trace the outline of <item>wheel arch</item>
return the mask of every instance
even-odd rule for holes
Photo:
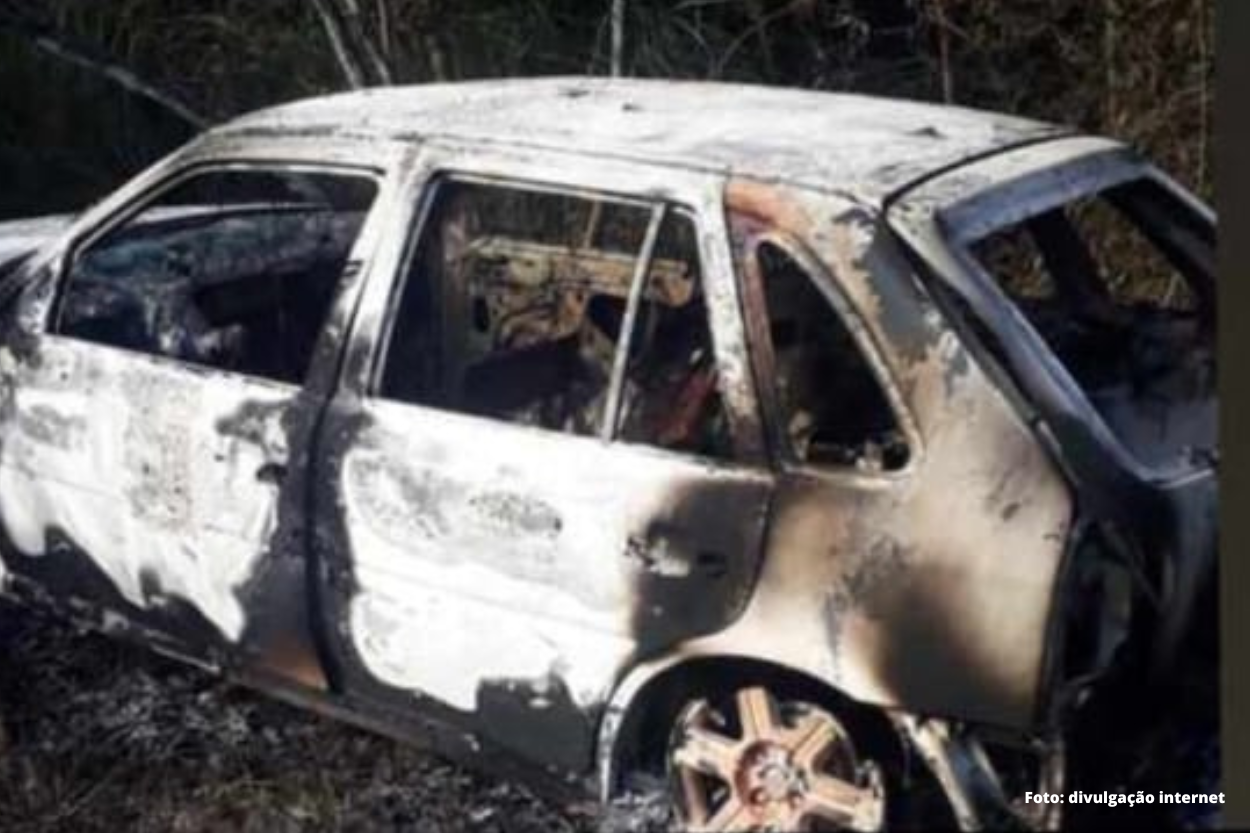
[[[829,681],[800,668],[748,655],[728,654],[669,657],[640,665],[631,670],[616,688],[601,721],[597,739],[597,771],[600,800],[608,803],[622,792],[623,776],[655,755],[657,742],[662,756],[670,725],[684,703],[692,696],[715,686],[739,685],[749,682],[766,682],[775,691],[804,698],[833,709],[855,737],[884,754],[902,753],[899,737],[883,708],[855,699]]]

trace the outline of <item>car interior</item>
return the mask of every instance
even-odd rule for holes
[[[575,196],[457,182],[443,186],[434,218],[424,232],[405,283],[403,299],[392,339],[383,388],[392,397],[505,421],[581,435],[597,435],[602,429],[615,358],[650,211],[645,207],[593,201]],[[727,431],[717,389],[707,311],[702,294],[692,220],[672,211],[660,228],[629,342],[617,435],[625,440],[706,455],[727,454]]]
[[[1213,319],[1199,260],[1185,254],[1209,247],[1196,229],[1180,228],[1159,209],[1160,196],[1152,185],[1134,182],[1043,212],[975,242],[972,253],[1045,341],[1121,441],[1148,466],[1168,466],[1215,446],[1215,364]],[[1188,238],[1183,247],[1174,242],[1182,235]]]
[[[291,384],[301,383],[374,192],[373,182],[326,175],[231,171],[203,174],[185,183],[100,238],[74,258],[59,304],[57,326],[60,334],[195,364]]]

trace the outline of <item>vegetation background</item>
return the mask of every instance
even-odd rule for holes
[[[547,74],[610,74],[731,80],[910,97],[1028,115],[1130,140],[1204,197],[1212,198],[1213,0],[0,0],[0,218],[79,210],[208,125],[276,102],[370,84]],[[38,674],[0,674],[0,829],[8,833],[238,830],[271,833],[308,830],[557,831],[580,833],[610,829],[582,808],[544,804],[516,785],[466,772],[422,753],[232,688],[216,678],[0,605],[0,635],[8,668],[38,669]],[[1202,735],[1166,730],[1142,753],[1087,788],[1166,787],[1218,777],[1218,750]],[[619,830],[645,830],[646,814],[631,811],[618,818]],[[1213,819],[1194,817],[1184,827],[1208,828]]]
[[[546,74],[610,74],[731,80],[910,97],[1029,115],[1127,139],[1143,148],[1190,187],[1211,198],[1214,0],[195,0],[0,0],[0,218],[78,209],[209,124],[276,102],[362,85]]]

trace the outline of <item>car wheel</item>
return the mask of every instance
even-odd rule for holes
[[[671,732],[667,758],[669,789],[680,828],[695,831],[881,830],[886,820],[886,793],[881,768],[874,762],[861,759],[844,724],[827,708],[801,699],[783,699],[759,685],[741,688],[725,698],[694,699],[680,713]]]

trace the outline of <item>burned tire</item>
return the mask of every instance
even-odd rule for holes
[[[726,696],[692,699],[681,711],[671,729],[667,760],[669,794],[679,829],[697,831],[790,830],[881,830],[885,827],[887,799],[883,766],[862,756],[846,725],[826,706],[805,699],[776,694],[764,685],[747,685]]]

